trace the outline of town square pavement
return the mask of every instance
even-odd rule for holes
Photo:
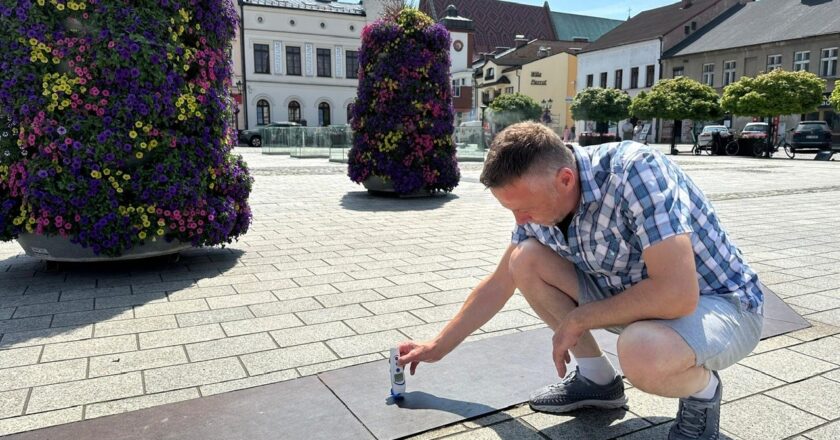
[[[494,268],[508,242],[514,220],[478,182],[481,163],[462,163],[462,181],[450,196],[415,199],[373,198],[346,177],[346,166],[324,160],[261,155],[257,149],[237,148],[251,167],[255,182],[251,200],[255,219],[248,234],[226,247],[185,251],[177,262],[170,259],[102,264],[47,264],[23,255],[17,243],[0,243],[0,435],[99,417],[302,377],[386,358],[382,353],[399,340],[431,338],[457,310],[471,288]],[[814,326],[763,341],[752,355],[722,373],[726,389],[721,425],[728,438],[749,440],[786,439],[840,439],[840,162],[815,162],[807,157],[762,159],[682,155],[675,159],[713,201],[727,229],[765,283]],[[677,400],[653,397],[629,388],[630,407],[617,413],[579,412],[573,417],[534,413],[521,404],[498,413],[421,434],[418,438],[543,439],[661,439],[676,411]],[[470,338],[474,340],[540,328],[542,324],[518,293],[501,312]]]

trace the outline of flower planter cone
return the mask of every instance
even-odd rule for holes
[[[232,155],[236,134],[232,126],[232,66],[228,53],[239,24],[234,0],[209,0],[200,2],[76,2],[0,2],[5,44],[0,53],[0,65],[13,67],[0,69],[0,132],[0,241],[18,240],[29,255],[55,261],[86,261],[139,258],[177,252],[191,246],[211,246],[228,243],[247,232],[252,217],[248,201],[252,182],[242,158]]]

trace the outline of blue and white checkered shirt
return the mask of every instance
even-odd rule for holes
[[[674,235],[690,233],[701,295],[734,294],[739,298],[743,310],[763,313],[763,296],[757,275],[744,260],[739,249],[733,244],[723,228],[713,207],[693,181],[674,163],[654,149],[636,142],[621,142],[584,148],[574,147],[582,193],[580,205],[568,229],[568,241],[558,227],[529,223],[516,227],[511,235],[514,244],[532,237],[572,262],[582,271],[591,275],[599,286],[614,295],[648,277],[642,254],[644,249]]]

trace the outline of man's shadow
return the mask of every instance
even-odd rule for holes
[[[508,440],[536,439],[541,438],[536,429],[525,422],[502,412],[513,407],[500,409],[477,403],[441,397],[420,391],[405,393],[403,399],[395,400],[390,397],[385,401],[389,405],[395,405],[402,409],[410,410],[427,409],[452,413],[465,418],[450,425],[471,421],[480,427],[492,429],[499,439]],[[654,418],[659,420],[637,418],[625,419],[629,411],[625,408],[611,410],[598,410],[584,409],[565,414],[561,417],[570,419],[540,430],[554,438],[584,439],[591,438],[611,438],[637,431],[650,426],[647,422],[660,423],[671,420],[667,418]],[[638,427],[624,426],[637,423]],[[554,417],[553,413],[545,415],[549,417]]]

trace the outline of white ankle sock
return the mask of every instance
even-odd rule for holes
[[[702,389],[696,393],[692,394],[691,397],[699,399],[708,400],[712,399],[714,397],[719,381],[717,377],[709,371],[710,378],[708,384]]]
[[[598,357],[576,358],[581,376],[599,385],[605,385],[613,381],[617,374],[614,368],[604,354]]]

